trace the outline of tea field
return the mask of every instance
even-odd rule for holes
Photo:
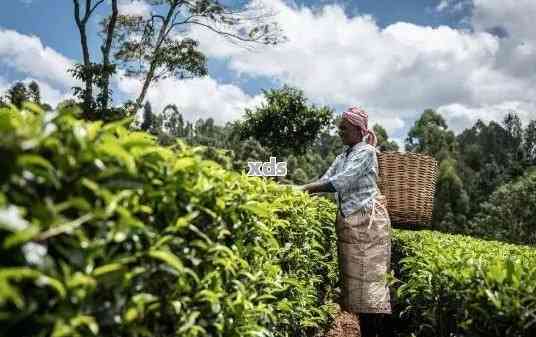
[[[203,149],[187,146],[180,141],[169,147],[159,146],[152,135],[128,130],[129,120],[111,123],[89,122],[79,119],[75,110],[64,109],[58,112],[44,112],[29,103],[24,109],[4,108],[0,110],[1,158],[0,185],[0,336],[321,336],[334,318],[338,278],[336,240],[334,231],[335,207],[328,199],[309,196],[272,182],[225,170],[215,162],[202,158]],[[536,252],[531,248],[426,231],[417,232],[394,230],[392,286],[395,292],[395,314],[401,336],[536,336]]]

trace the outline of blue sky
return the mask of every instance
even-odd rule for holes
[[[192,32],[201,41],[202,49],[209,57],[209,76],[205,79],[182,83],[170,80],[152,87],[148,99],[159,109],[165,103],[176,103],[188,119],[214,117],[219,123],[239,118],[244,107],[252,107],[262,102],[261,90],[280,86],[285,83],[301,88],[312,103],[329,105],[339,111],[350,105],[362,105],[370,112],[372,121],[382,123],[399,142],[424,108],[438,109],[457,132],[478,119],[498,119],[511,110],[518,110],[523,120],[533,119],[536,108],[533,71],[536,67],[536,43],[530,18],[536,13],[536,1],[530,0],[363,0],[359,1],[341,0],[258,0],[273,5],[290,41],[287,46],[253,54],[231,48],[219,39],[204,32]],[[64,74],[58,74],[67,65],[80,59],[81,54],[78,34],[74,23],[72,0],[10,0],[2,2],[0,13],[0,90],[19,80],[37,79],[45,88],[44,96],[54,102],[68,96],[71,83]],[[129,80],[118,79],[114,88],[117,101],[136,95],[136,84]],[[107,10],[103,7],[91,25],[90,40],[95,56],[98,45],[97,23]]]

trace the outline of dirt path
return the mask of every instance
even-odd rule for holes
[[[360,337],[359,325],[356,315],[347,312],[338,311],[337,315],[333,324],[324,337]]]

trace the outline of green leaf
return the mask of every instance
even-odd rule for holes
[[[112,263],[101,266],[100,266],[94,269],[92,274],[96,277],[98,277],[109,273],[118,271],[122,270],[126,267],[122,264],[118,263]]]
[[[264,218],[268,218],[272,216],[271,210],[271,206],[268,204],[254,201],[250,201],[245,204],[241,207],[252,212],[260,217]]]
[[[148,255],[165,263],[173,268],[179,272],[183,272],[184,270],[184,266],[180,259],[175,255],[170,252],[161,250],[151,250]]]
[[[4,239],[3,246],[4,249],[10,249],[32,240],[40,234],[40,227],[36,225],[32,225],[29,227],[11,234]]]

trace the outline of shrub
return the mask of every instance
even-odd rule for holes
[[[334,228],[334,207],[325,199],[309,197],[273,183],[227,171],[214,162],[200,159],[197,148],[190,148],[179,142],[169,147],[158,146],[153,137],[143,132],[130,132],[125,126],[128,120],[106,124],[79,120],[72,109],[45,113],[30,104],[23,109],[0,108],[1,159],[0,185],[0,335],[5,336],[237,336],[291,336],[312,335],[324,326],[333,312],[333,291],[337,278],[336,252]]]
[[[410,333],[420,336],[446,337],[451,336],[510,336],[523,337],[536,336],[536,250],[525,246],[519,246],[491,241],[483,241],[460,235],[451,235],[428,231],[417,232],[397,230],[394,236],[393,255],[394,267],[401,282],[397,290],[397,316]]]

